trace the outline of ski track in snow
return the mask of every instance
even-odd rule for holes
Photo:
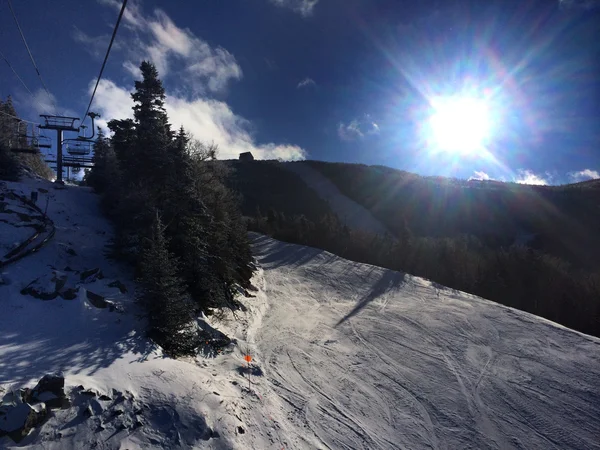
[[[305,163],[301,162],[292,162],[290,163],[283,163],[282,167],[296,174],[324,200],[328,202],[333,212],[339,217],[342,222],[346,224],[351,228],[370,232],[378,234],[385,234],[387,230],[371,213],[368,209],[350,199],[339,191],[336,185],[325,176]]]
[[[270,303],[255,341],[274,397],[279,398],[280,415],[291,424],[287,436],[293,448],[351,448],[356,449],[437,448],[600,448],[600,340],[567,329],[531,315],[449,289],[438,290],[427,280],[341,259],[321,250],[283,243],[254,234],[254,250],[264,271],[266,295]]]

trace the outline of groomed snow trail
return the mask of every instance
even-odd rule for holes
[[[324,200],[328,202],[333,212],[339,217],[342,222],[346,224],[351,228],[370,232],[378,234],[385,234],[387,230],[371,213],[368,209],[350,199],[340,192],[336,185],[325,176],[305,163],[301,162],[291,162],[282,164],[284,168],[296,174]]]
[[[255,254],[264,271],[264,292],[270,304],[254,339],[265,376],[261,387],[264,405],[268,403],[290,448],[406,449],[431,448],[510,448],[579,449],[600,448],[600,340],[566,329],[548,321],[463,293],[434,286],[430,281],[364,264],[348,261],[321,250],[284,243],[259,235],[253,235]]]

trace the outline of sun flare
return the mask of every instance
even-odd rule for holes
[[[429,134],[435,146],[441,150],[465,154],[476,152],[484,147],[490,132],[490,117],[487,105],[484,100],[470,97],[448,97],[435,99],[432,104],[434,110],[429,119]]]

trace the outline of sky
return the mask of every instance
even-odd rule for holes
[[[91,109],[102,116],[96,123],[103,128],[109,119],[132,117],[130,96],[142,59],[156,64],[167,93],[166,107],[173,127],[183,126],[198,139],[218,144],[221,158],[236,158],[241,151],[252,151],[256,158],[293,160],[306,159],[384,165],[421,174],[545,184],[558,184],[600,178],[600,12],[596,0],[358,0],[220,0],[186,1],[130,0]],[[0,0],[0,50],[31,92],[27,92],[5,61],[0,61],[0,97],[11,95],[22,118],[37,121],[40,113],[58,113],[80,117],[86,110],[120,7],[120,0],[12,0],[13,7],[50,96],[46,93],[32,65],[5,0]],[[473,98],[483,104],[489,121],[485,140],[469,152],[445,149],[432,137],[431,120],[439,100]],[[466,128],[478,126],[479,120],[470,120]]]

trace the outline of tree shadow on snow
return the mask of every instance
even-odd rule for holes
[[[276,269],[283,266],[294,265],[299,266],[307,263],[325,252],[324,250],[300,245],[276,241],[270,237],[258,235],[253,237],[252,242],[253,252],[262,265],[271,269]],[[272,250],[273,242],[277,242],[278,244],[275,251]]]
[[[102,368],[106,368],[129,352],[142,356],[150,351],[153,346],[141,330],[139,324],[124,315],[106,310],[88,312],[70,303],[60,304],[65,300],[54,300],[46,302],[23,298],[24,302],[31,303],[25,308],[12,308],[4,313],[4,318],[0,320],[0,384],[9,383],[21,384],[40,377],[47,373],[63,372],[73,374],[83,374],[92,375]]]
[[[401,272],[388,271],[386,270],[381,277],[375,284],[369,293],[359,300],[353,309],[336,323],[335,327],[340,325],[352,317],[356,315],[371,302],[388,291],[401,285],[405,282],[406,274]]]

